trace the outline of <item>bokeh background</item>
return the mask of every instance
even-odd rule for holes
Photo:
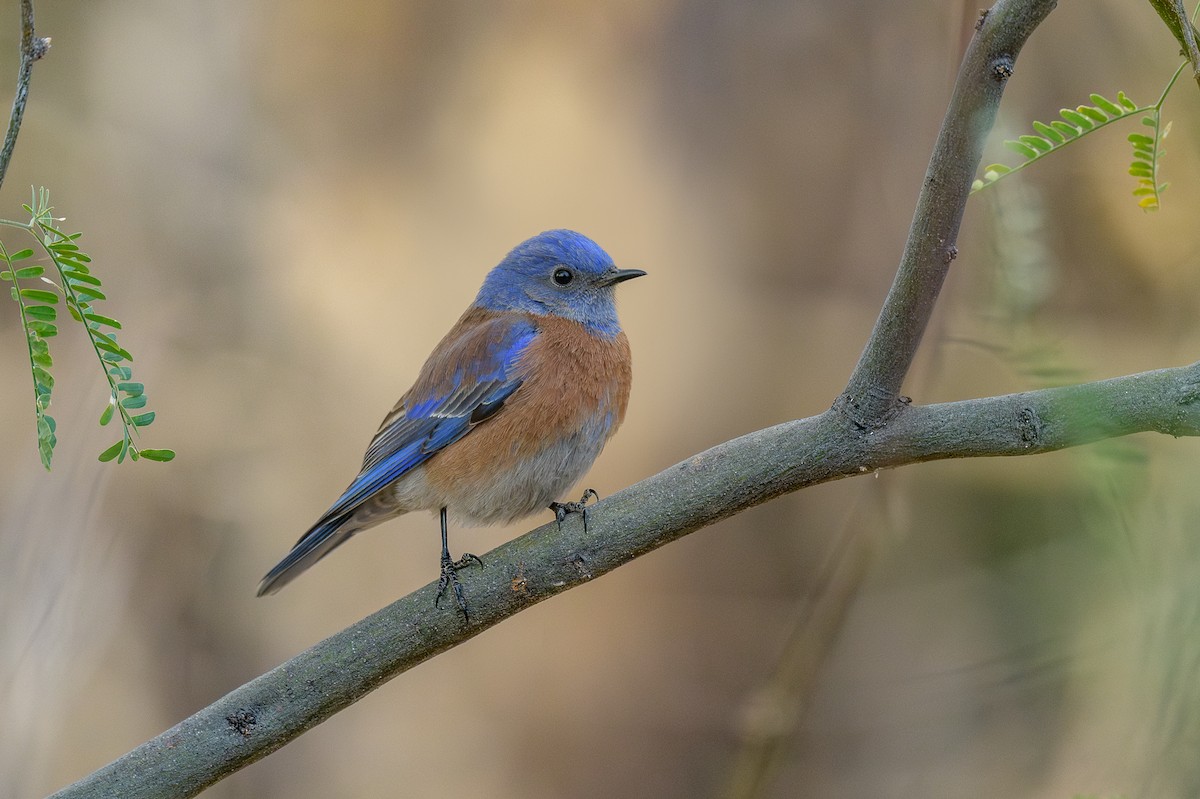
[[[977,5],[957,2],[505,2],[40,0],[36,19],[54,49],[36,68],[25,125],[0,200],[0,216],[17,217],[32,185],[44,185],[94,258],[158,416],[144,443],[178,449],[174,464],[97,464],[113,433],[95,424],[106,399],[99,372],[74,329],[55,339],[59,443],[52,475],[38,465],[24,347],[14,306],[0,313],[0,796],[38,797],[86,774],[270,667],[437,576],[436,521],[415,514],[360,537],[274,598],[254,599],[256,582],[351,479],[376,425],[492,267],[518,241],[548,227],[579,228],[649,278],[621,287],[621,313],[635,352],[635,389],[626,423],[587,479],[603,496],[740,433],[824,410],[844,385],[892,277],[928,156]],[[1200,548],[1199,443],[1148,435],[1042,457],[927,464],[806,490],[725,521],[540,606],[413,670],[205,795],[215,797],[538,797],[1185,796],[1200,792]],[[1165,208],[1152,215],[1134,206],[1126,126],[1105,131],[970,202],[957,260],[906,391],[920,402],[983,396],[1192,362],[1199,358],[1200,95],[1185,77],[1168,101]],[[1145,2],[1063,3],[1022,53],[987,160],[1016,161],[999,143],[1097,91],[1153,103],[1178,62],[1176,45]],[[510,529],[453,530],[454,549],[482,553],[543,519]],[[0,74],[15,82],[18,10],[0,8]]]

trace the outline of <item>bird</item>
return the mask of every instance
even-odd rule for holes
[[[451,587],[458,608],[469,623],[465,596],[456,572],[481,560],[470,553],[452,559],[448,545],[448,516],[468,525],[507,524],[549,508],[561,524],[566,513],[582,511],[586,530],[588,500],[597,496],[590,488],[578,502],[558,502],[558,498],[582,478],[625,418],[632,378],[630,345],[616,317],[615,286],[647,273],[639,269],[621,269],[597,243],[578,232],[556,228],[516,245],[487,275],[474,301],[430,354],[412,386],[385,417],[367,449],[359,473],[342,494],[261,581],[256,595],[272,594],[357,533],[405,513],[428,510],[439,514],[441,530],[440,574],[435,606]]]

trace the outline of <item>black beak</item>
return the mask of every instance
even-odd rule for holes
[[[601,286],[610,286],[628,280],[646,275],[646,272],[638,269],[626,269],[622,270],[615,270],[606,274],[599,282]]]

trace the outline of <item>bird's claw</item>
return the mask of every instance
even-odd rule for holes
[[[448,587],[452,588],[452,591],[456,604],[462,613],[465,621],[469,624],[469,616],[463,590],[460,581],[457,576],[457,571],[473,564],[483,567],[483,561],[475,555],[470,553],[465,553],[456,561],[451,559],[447,554],[441,559],[441,570],[437,594],[435,598],[435,608],[439,608],[441,600],[445,594]]]
[[[587,534],[588,518],[588,501],[593,500],[599,500],[599,495],[595,490],[588,488],[578,502],[552,502],[549,507],[555,515],[556,521],[560,530],[564,518],[571,513],[581,513],[583,518],[583,525],[584,533]]]

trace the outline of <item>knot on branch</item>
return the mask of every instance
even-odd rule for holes
[[[1167,423],[1159,427],[1159,431],[1177,438],[1183,436],[1196,435],[1200,428],[1200,422],[1197,418],[1197,410],[1196,405],[1200,403],[1200,382],[1190,381],[1182,383],[1176,402],[1180,410],[1170,418]]]
[[[1000,56],[992,64],[991,71],[993,78],[999,83],[1004,83],[1012,76],[1014,68],[1014,59],[1010,56]]]
[[[244,737],[249,737],[252,733],[254,728],[257,724],[257,718],[253,711],[243,708],[232,714],[228,715],[225,719],[231,729]]]
[[[873,388],[860,400],[847,393],[840,395],[831,408],[850,422],[856,430],[864,432],[880,430],[892,421],[898,414],[911,405],[912,400],[908,397],[894,396],[885,390]]]
[[[1200,402],[1200,382],[1190,382],[1184,384],[1177,403],[1181,405],[1191,405]]]
[[[518,563],[516,573],[511,580],[511,589],[513,593],[528,596],[529,592],[529,583],[525,573],[525,563],[522,561]]]
[[[587,559],[581,554],[577,553],[570,559],[570,564],[575,570],[580,578],[587,580],[593,579],[594,576],[589,567]]]
[[[1041,419],[1033,407],[1026,406],[1019,409],[1017,415],[1017,428],[1019,438],[1025,448],[1036,447],[1041,441],[1043,426]]]

